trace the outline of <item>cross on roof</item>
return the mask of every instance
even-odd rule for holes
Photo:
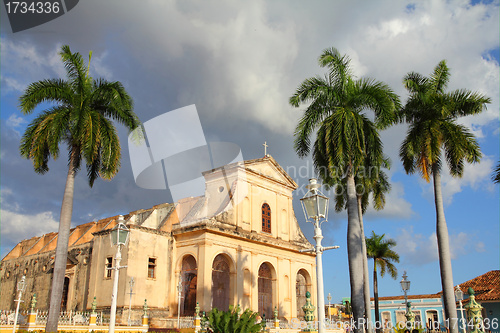
[[[265,155],[263,156],[267,156],[267,150],[268,144],[267,146],[267,141],[265,141],[265,143],[263,145],[265,149]]]

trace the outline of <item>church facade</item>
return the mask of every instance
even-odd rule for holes
[[[198,197],[186,198],[178,202],[158,205],[150,209],[134,211],[124,215],[125,223],[130,230],[128,245],[123,247],[121,265],[127,267],[120,270],[117,303],[118,308],[117,321],[126,324],[130,305],[133,320],[140,318],[145,298],[148,305],[151,326],[163,327],[166,318],[181,316],[193,316],[197,302],[202,310],[207,312],[215,307],[224,311],[231,305],[250,309],[271,318],[276,306],[280,318],[302,317],[306,290],[316,296],[315,254],[300,252],[312,247],[301,231],[293,210],[292,193],[298,186],[270,155],[262,158],[228,165],[205,172],[205,195]],[[117,223],[118,215],[98,221],[77,226],[71,232],[62,306],[64,310],[88,310],[95,297],[98,309],[105,311],[110,308],[113,273],[106,268],[113,267],[116,248],[111,245],[110,231]],[[16,284],[22,275],[26,275],[27,287],[23,297],[27,305],[33,294],[37,294],[37,309],[48,309],[52,272],[57,234],[53,233],[21,241],[2,261],[0,273],[0,309],[13,309]],[[133,278],[135,282],[131,293],[129,281]]]

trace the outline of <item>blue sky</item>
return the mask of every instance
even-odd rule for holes
[[[466,166],[463,179],[453,179],[446,172],[443,176],[445,211],[450,235],[455,285],[494,269],[499,269],[499,187],[490,181],[492,169],[499,159],[499,1],[484,2],[425,0],[416,2],[391,0],[373,2],[345,1],[180,1],[91,1],[85,0],[60,18],[23,32],[13,33],[3,8],[0,25],[1,156],[1,252],[2,258],[19,240],[57,230],[67,162],[63,152],[59,160],[51,162],[49,172],[42,176],[34,173],[31,162],[20,158],[18,151],[20,136],[33,116],[22,116],[17,108],[17,99],[30,82],[47,78],[64,77],[65,73],[57,53],[65,43],[86,57],[92,49],[91,75],[121,81],[135,101],[135,111],[143,122],[168,111],[196,103],[207,141],[233,142],[240,146],[245,159],[262,158],[264,140],[269,144],[268,151],[299,184],[295,202],[296,216],[308,238],[312,241],[312,226],[305,223],[299,203],[305,185],[313,170],[310,158],[300,160],[293,151],[293,131],[303,109],[290,107],[287,100],[304,79],[324,72],[317,64],[317,58],[323,49],[333,47],[350,56],[355,75],[385,81],[405,100],[407,95],[401,83],[402,77],[411,70],[428,76],[440,60],[446,59],[451,70],[450,90],[462,88],[478,91],[492,98],[492,102],[481,115],[460,120],[476,133],[483,153],[482,163]],[[398,125],[383,132],[384,151],[393,161],[389,172],[392,188],[384,211],[369,210],[365,217],[365,233],[384,233],[398,242],[396,249],[401,256],[398,279],[382,278],[379,283],[380,296],[400,295],[399,281],[405,269],[412,283],[410,294],[434,293],[441,290],[435,233],[435,215],[432,186],[415,175],[406,175],[398,158],[398,150],[406,131],[406,125]],[[126,143],[126,132],[119,127],[123,150],[122,169],[112,182],[98,181],[90,190],[83,174],[77,176],[73,224],[78,224],[171,201],[168,191],[141,190],[134,183]],[[323,224],[324,245],[339,245],[341,249],[324,252],[325,295],[331,292],[334,302],[349,295],[346,240],[346,213],[335,214],[331,206],[328,223]]]

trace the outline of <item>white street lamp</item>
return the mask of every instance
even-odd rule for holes
[[[458,300],[460,305],[461,319],[461,325],[464,333],[466,332],[465,328],[466,324],[466,320],[464,316],[463,309],[462,300],[464,299],[463,295],[464,295],[462,291],[461,290],[459,285],[458,284],[455,288],[455,296],[456,300]]]
[[[321,242],[323,238],[321,230],[321,223],[327,221],[328,208],[329,198],[325,196],[319,191],[320,186],[315,178],[311,178],[307,187],[308,191],[304,197],[300,199],[306,220],[312,220],[314,225],[314,237],[316,244],[315,249],[301,250],[301,252],[316,252],[316,257],[317,279],[318,317],[319,325],[318,329],[319,333],[324,333],[325,313],[325,304],[323,283],[322,254],[324,250],[335,249],[340,247],[338,246],[322,247]]]
[[[18,303],[17,304],[14,322],[13,329],[13,331],[11,332],[15,333],[16,329],[16,325],[18,320],[19,308],[21,302],[24,302],[21,300],[22,296],[22,295],[26,287],[26,277],[23,275],[21,279],[17,284],[18,299],[14,301]]]
[[[129,282],[130,289],[129,296],[129,303],[128,320],[128,326],[131,326],[131,303],[132,295],[136,293],[133,293],[133,289],[135,282],[134,277],[131,277],[130,281]]]
[[[115,329],[116,317],[117,295],[118,291],[119,271],[121,268],[125,268],[128,266],[120,266],[121,258],[121,247],[126,245],[129,235],[130,230],[126,227],[124,223],[124,219],[121,214],[118,219],[118,224],[112,229],[110,234],[111,238],[112,245],[117,247],[117,250],[115,258],[115,267],[107,268],[115,271],[114,275],[110,318],[109,333],[114,333]]]
[[[331,301],[332,297],[330,293],[329,292],[327,297],[328,301],[328,310],[330,325],[331,323]]]
[[[407,293],[410,289],[410,281],[406,279],[409,277],[406,275],[406,271],[404,271],[404,273],[400,282],[401,288],[404,293],[405,298],[405,302],[406,312],[407,314],[408,308],[408,304]]]
[[[177,328],[180,328],[180,310],[181,306],[182,290],[182,286],[183,282],[182,275],[181,275],[180,275],[178,284],[177,288],[178,294],[178,315],[177,324]],[[180,273],[182,274],[182,272]]]

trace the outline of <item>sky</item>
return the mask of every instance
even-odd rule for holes
[[[369,77],[387,83],[405,102],[408,96],[402,84],[402,77],[411,70],[428,76],[442,59],[446,60],[451,72],[448,90],[469,89],[490,96],[491,102],[481,114],[458,120],[474,132],[484,154],[479,164],[466,165],[463,179],[452,178],[445,169],[442,179],[446,218],[449,230],[454,284],[461,283],[499,267],[499,185],[491,182],[492,170],[499,160],[499,30],[499,1],[432,0],[328,1],[194,1],[174,1],[84,0],[59,18],[30,29],[13,33],[4,6],[1,10],[0,33],[0,126],[1,254],[2,258],[21,240],[57,230],[61,203],[67,171],[67,156],[62,147],[60,158],[49,163],[50,171],[43,175],[35,174],[31,161],[22,158],[19,153],[20,138],[30,121],[47,105],[37,108],[33,115],[25,116],[19,112],[18,99],[30,82],[50,78],[65,78],[65,71],[57,52],[66,44],[87,61],[89,50],[93,51],[90,69],[91,76],[121,82],[134,100],[134,110],[142,122],[195,103],[206,140],[238,144],[245,160],[264,157],[264,141],[268,144],[267,152],[286,170],[300,187],[294,194],[294,210],[302,230],[312,243],[313,226],[305,221],[299,201],[309,178],[315,176],[311,156],[300,160],[293,149],[294,129],[306,106],[294,108],[287,102],[303,79],[326,73],[316,62],[323,49],[332,47],[349,56],[355,77]],[[384,211],[369,209],[364,218],[366,236],[373,231],[397,242],[395,250],[400,256],[397,279],[379,278],[379,296],[402,295],[399,282],[405,270],[411,283],[409,295],[438,293],[441,287],[435,228],[435,211],[432,185],[416,175],[407,175],[397,155],[408,127],[402,123],[381,132],[385,153],[391,158],[392,166],[388,173],[392,187]],[[90,189],[84,171],[76,177],[73,225],[150,207],[173,200],[168,190],[142,190],[134,181],[127,144],[127,131],[117,124],[122,147],[121,170],[112,181],[98,180]],[[331,294],[334,303],[350,295],[346,245],[347,213],[335,213],[331,201],[328,221],[323,224],[324,246],[339,245],[339,249],[326,251],[323,256],[325,295]],[[374,270],[370,259],[369,270]]]

